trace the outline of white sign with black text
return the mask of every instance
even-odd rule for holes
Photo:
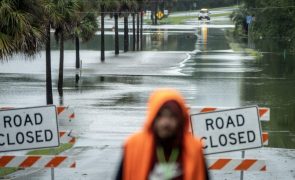
[[[262,147],[261,127],[260,122],[258,111],[258,107],[254,106],[252,107],[248,107],[236,109],[217,111],[207,113],[203,113],[191,115],[191,119],[193,134],[200,138],[203,143],[204,154],[210,154],[242,150]]]
[[[56,107],[52,105],[50,106],[36,107],[26,108],[22,108],[6,110],[0,110],[0,152],[20,150],[24,150],[42,148],[55,147],[59,146],[59,136],[57,120]]]

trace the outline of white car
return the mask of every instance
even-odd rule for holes
[[[210,18],[209,14],[211,14],[208,9],[201,9],[199,13],[198,19],[201,20],[205,19],[210,20]]]

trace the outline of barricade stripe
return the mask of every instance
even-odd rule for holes
[[[60,131],[59,134],[60,137],[63,137],[66,133],[66,131]]]
[[[58,115],[62,113],[66,108],[67,107],[60,106],[56,108],[57,110]]]
[[[76,138],[74,137],[68,142],[71,144],[75,144],[76,142]]]
[[[208,168],[212,170],[221,169],[228,164],[231,160],[232,159],[218,159],[215,163],[214,161],[214,164],[213,164]]]
[[[4,167],[11,161],[16,157],[14,156],[0,156],[0,167]]]
[[[252,166],[247,169],[247,171],[261,171],[261,169],[264,168],[262,167],[266,165],[264,160],[257,160]]]
[[[270,109],[264,108],[259,108],[259,113],[260,117],[264,116],[268,111]]]
[[[202,114],[203,113],[215,111],[218,109],[216,108],[211,107],[208,107],[201,109]]]
[[[74,119],[75,117],[75,113],[73,113],[70,115],[70,119]]]
[[[264,132],[262,133],[263,145],[268,145],[269,138],[269,134],[266,132]]]
[[[26,158],[19,166],[20,167],[24,167],[22,168],[29,167],[33,166],[33,164],[34,164],[42,157],[40,156],[30,156]]]
[[[260,170],[261,171],[266,171],[266,166],[267,165],[263,166]]]
[[[246,170],[250,168],[257,160],[253,159],[246,159],[248,160],[244,160],[240,163],[241,164],[234,169],[237,170],[239,171],[240,170]]]
[[[45,165],[45,167],[49,167],[47,168],[52,167],[56,167],[66,159],[68,157],[62,156],[57,156],[59,157],[54,157],[50,162]]]
[[[69,167],[72,168],[76,168],[76,162],[75,162]]]

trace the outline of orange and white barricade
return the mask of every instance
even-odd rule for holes
[[[242,159],[224,158],[207,158],[207,165],[209,170],[213,170],[232,171],[266,171],[266,164],[265,160],[255,159]]]
[[[27,168],[75,168],[76,166],[76,161],[74,157],[64,156],[46,156],[42,155],[42,156],[33,155],[31,156],[0,156],[0,166],[1,168],[8,167]]]

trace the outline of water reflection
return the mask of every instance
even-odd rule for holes
[[[151,31],[145,32],[143,36],[143,50],[149,51],[153,50],[162,51],[193,51],[195,42],[196,42],[197,38],[194,32],[190,31],[172,31],[160,29]],[[100,36],[96,34],[89,42],[81,43],[80,48],[82,50],[100,50]],[[107,51],[114,50],[114,36],[111,34],[107,34],[105,37],[105,50]],[[69,40],[65,42],[65,50],[75,50],[75,44],[73,40]],[[119,33],[119,44],[120,50],[123,50],[123,46],[124,38],[123,34]],[[53,50],[59,50],[58,45],[52,35],[52,39],[51,45]],[[132,50],[132,40],[133,38],[132,33],[129,33],[129,49]]]
[[[295,90],[295,72],[294,55],[288,55],[285,61],[283,55],[276,54],[265,54],[261,60],[257,60],[256,65],[262,68],[262,72],[248,74],[244,79],[243,90],[241,93],[241,100],[247,104],[252,104],[257,103],[263,106],[271,107],[271,121],[263,124],[263,129],[270,131],[270,146],[274,147],[295,148],[295,100],[294,96]]]
[[[203,50],[206,51],[207,49],[207,45],[208,33],[208,29],[206,25],[205,24],[202,28],[202,32],[201,30],[202,34],[201,37],[202,35],[203,45]]]

